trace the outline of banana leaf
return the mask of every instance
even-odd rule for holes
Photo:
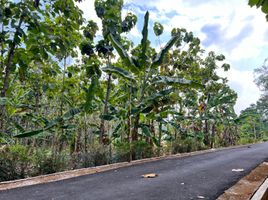
[[[180,35],[176,34],[178,35],[173,36],[165,46],[159,53],[153,62],[152,65],[153,68],[161,65],[163,62],[164,57],[166,54],[172,47],[176,42],[179,39]]]
[[[148,28],[149,16],[149,12],[147,11],[144,17],[144,24],[142,32],[143,38],[142,36],[141,45],[142,49],[141,53],[140,57],[141,55],[141,66],[144,67],[146,63],[147,58],[146,54],[147,48],[148,42],[147,44],[148,32]]]
[[[133,73],[138,73],[138,69],[135,65],[132,59],[128,54],[126,50],[125,50],[120,42],[116,40],[112,34],[110,33],[108,36],[108,38],[111,42],[113,46],[116,50],[123,61],[127,66]]]
[[[102,70],[108,73],[113,73],[121,76],[126,79],[133,81],[135,81],[135,80],[131,74],[126,70],[118,67],[112,66],[108,67],[106,67],[102,68]]]

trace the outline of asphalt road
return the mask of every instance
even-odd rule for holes
[[[209,199],[214,200],[228,188],[234,184],[258,165],[268,158],[268,143],[260,143],[262,144],[251,145],[251,148],[245,147],[225,150],[188,157],[164,160],[127,167],[95,174],[78,177],[66,180],[38,185],[24,187],[0,192],[0,200],[89,200],[182,200]],[[141,178],[142,175],[147,173],[157,173],[158,177],[149,179]],[[244,169],[244,172],[233,172],[232,169]]]

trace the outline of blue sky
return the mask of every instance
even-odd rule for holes
[[[150,27],[151,31],[149,35],[152,45],[159,46],[156,37],[153,35],[152,28],[154,22],[159,22],[163,24],[165,32],[160,39],[163,44],[170,38],[170,32],[174,27],[185,28],[189,31],[193,31],[194,35],[200,38],[203,47],[207,52],[211,50],[226,56],[226,61],[231,65],[231,69],[227,72],[219,71],[219,75],[229,78],[229,84],[238,94],[238,100],[235,109],[237,113],[251,104],[256,102],[260,95],[260,91],[254,83],[254,76],[253,72],[254,68],[261,66],[265,58],[268,57],[268,23],[265,19],[265,15],[261,11],[254,8],[250,8],[247,4],[248,0],[154,0],[125,0],[123,15],[130,11],[134,13],[138,16],[138,21],[137,26],[126,36],[138,43],[141,38],[141,31],[143,24],[143,17],[147,9],[150,13]],[[100,25],[102,24],[95,14],[94,5],[94,0],[86,0],[78,5],[84,12],[85,18],[94,20]]]

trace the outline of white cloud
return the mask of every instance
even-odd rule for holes
[[[97,17],[96,12],[94,6],[94,0],[88,0],[84,1],[80,2],[82,3],[77,3],[77,5],[83,12],[83,17],[87,20],[85,21],[92,20],[97,23],[97,24],[99,28],[98,33],[97,31],[97,35],[101,35],[102,31],[100,27],[102,27],[102,23],[100,19]]]
[[[232,68],[227,72],[222,71],[224,70],[218,70],[218,74],[223,77],[227,77],[229,81],[228,85],[238,93],[238,97],[236,105],[235,104],[235,109],[236,113],[240,113],[240,111],[248,107],[250,104],[254,103],[258,100],[260,96],[260,92],[258,88],[254,82],[254,78],[253,73],[252,71],[242,71]]]

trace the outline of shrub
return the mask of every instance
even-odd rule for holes
[[[24,146],[20,145],[14,145],[6,147],[5,146],[0,149],[0,181],[4,181],[16,179],[24,178],[28,175],[29,167],[29,166],[31,159],[28,155],[28,148]]]
[[[152,146],[145,141],[136,141],[130,144],[132,145],[130,146],[128,142],[124,142],[118,141],[114,143],[115,150],[115,154],[113,158],[114,162],[130,161],[130,147],[131,149],[131,151],[136,155],[136,159],[139,159],[146,158],[154,156],[153,146]]]
[[[104,145],[100,144],[97,142],[93,142],[86,152],[81,152],[73,153],[71,157],[71,163],[72,169],[74,169],[86,167],[91,167],[95,166],[104,165],[110,162],[109,156],[110,154],[109,150],[109,146]]]
[[[181,153],[190,152],[195,151],[202,150],[206,149],[206,147],[200,140],[193,138],[187,138],[183,140],[179,139],[175,140],[172,144],[172,154]]]
[[[66,170],[67,168],[68,170],[68,157],[66,153],[65,152],[54,154],[53,154],[51,150],[45,149],[38,149],[34,152],[33,157],[33,170],[32,175],[40,175],[53,173]]]

